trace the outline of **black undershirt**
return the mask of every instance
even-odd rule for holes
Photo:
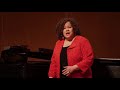
[[[60,78],[66,78],[68,77],[62,74],[62,70],[65,69],[63,67],[68,65],[67,58],[67,48],[69,47],[62,47],[62,49],[60,55]]]

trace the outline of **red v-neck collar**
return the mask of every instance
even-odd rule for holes
[[[74,40],[68,48],[74,48],[76,45],[77,40],[76,42],[77,38],[77,37],[76,35]],[[61,46],[63,46],[65,40],[62,40],[61,42]]]

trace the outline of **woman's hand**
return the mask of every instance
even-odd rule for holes
[[[63,71],[62,69],[62,74],[68,76],[73,72],[80,69],[79,68],[77,65],[72,65],[74,66],[65,66]]]
[[[50,77],[48,78],[52,78],[54,77]]]

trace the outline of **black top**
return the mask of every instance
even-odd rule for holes
[[[62,70],[65,69],[63,67],[68,65],[67,58],[67,48],[69,47],[62,47],[62,49],[60,55],[60,78],[68,78],[66,76],[62,74]]]

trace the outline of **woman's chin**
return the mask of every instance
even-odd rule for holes
[[[68,39],[71,37],[69,36],[64,37],[67,39]]]

